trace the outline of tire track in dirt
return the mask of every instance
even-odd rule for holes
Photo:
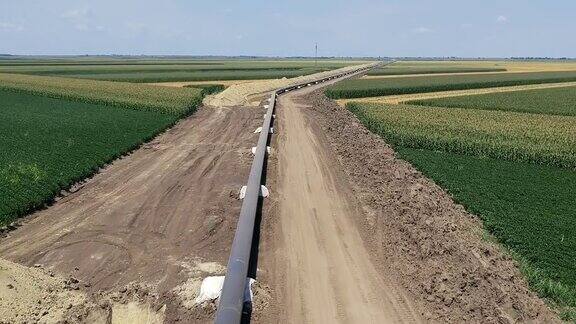
[[[286,305],[279,315],[279,322],[302,323],[388,323],[419,322],[419,316],[401,290],[393,284],[391,279],[376,271],[353,219],[361,212],[348,184],[342,180],[341,170],[331,155],[326,139],[318,130],[317,125],[302,113],[304,105],[294,102],[298,97],[312,90],[308,89],[280,96],[278,111],[281,132],[278,139],[278,219],[275,239],[279,241],[274,255],[275,289],[279,299],[278,303]]]
[[[333,168],[341,170],[339,181],[348,185],[360,211],[352,215],[367,250],[374,261],[374,266],[381,275],[393,274],[394,281],[405,293],[423,319],[430,322],[453,323],[473,322],[490,323],[532,322],[543,323],[559,323],[557,315],[529,288],[516,263],[496,244],[484,239],[482,224],[478,217],[470,214],[461,206],[455,203],[448,193],[425,177],[412,166],[396,156],[394,150],[379,137],[367,130],[353,114],[318,92],[301,97],[302,111],[307,117],[312,131],[325,137],[324,148],[335,164]]]
[[[24,220],[23,225],[0,240],[0,257],[29,266],[40,264],[62,276],[73,275],[82,281],[90,284],[89,292],[114,291],[132,282],[141,283],[152,288],[160,295],[170,296],[172,289],[188,279],[188,271],[198,259],[225,264],[241,204],[237,197],[238,188],[246,181],[252,157],[250,149],[258,139],[253,131],[261,122],[263,110],[245,107],[219,108],[202,107],[192,116],[187,118],[128,156],[115,161],[85,183],[81,189],[63,198],[47,209],[35,213]],[[183,317],[174,309],[178,302],[168,300],[168,322],[179,318],[185,321],[198,320],[198,314],[188,314]]]

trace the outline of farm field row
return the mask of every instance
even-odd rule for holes
[[[66,99],[104,105],[108,105],[143,110],[161,111],[173,114],[186,114],[192,108],[197,106],[201,99],[201,90],[189,88],[185,89],[154,86],[150,85],[103,81],[70,79],[57,77],[35,76],[16,74],[6,74],[0,73],[0,89],[30,93],[56,98]]]
[[[507,71],[503,62],[487,62],[484,64],[479,64],[479,62],[463,61],[397,61],[392,64],[371,71],[366,75],[373,76],[398,75],[417,74],[431,74],[454,73],[492,72],[502,72]]]
[[[479,156],[487,156],[510,160],[549,164],[572,168],[576,167],[576,118],[569,116],[556,116],[541,114],[529,114],[513,112],[472,109],[434,107],[422,107],[406,105],[361,104],[352,102],[346,106],[358,116],[360,120],[374,132],[382,136],[392,143],[403,147],[424,148],[459,153],[467,153]]]
[[[95,79],[100,80],[150,83],[160,82],[253,79],[266,79],[299,76],[339,68],[361,62],[349,61],[320,60],[316,63],[310,60],[290,61],[281,60],[267,61],[244,60],[202,61],[197,60],[181,61],[160,60],[156,61],[129,61],[123,60],[101,61],[95,63],[70,60],[56,63],[50,62],[44,63],[31,61],[28,65],[25,61],[19,61],[18,64],[2,65],[0,60],[0,73],[13,73],[37,75],[60,76],[74,78]]]
[[[50,73],[28,73],[35,75],[41,75],[64,76],[68,78],[74,78],[100,80],[140,83],[153,83],[164,82],[187,81],[207,81],[234,80],[241,79],[248,80],[288,78],[314,73],[327,70],[298,69],[292,70],[282,70],[270,69],[270,70],[220,71],[221,70],[205,71],[167,71],[163,72],[151,71],[118,72],[96,73],[86,72],[88,73],[80,73],[76,72],[67,74],[60,73],[56,74]]]
[[[573,198],[576,193],[576,172],[569,169],[466,155],[426,149],[417,149],[396,147],[400,157],[408,161],[427,176],[449,192],[457,202],[461,204],[470,212],[477,215],[482,219],[484,227],[500,243],[510,250],[520,265],[521,270],[532,288],[541,296],[547,298],[560,307],[561,317],[567,320],[576,320],[576,276],[574,270],[574,261],[576,257],[576,240],[573,234],[576,227],[576,206],[573,202]]]
[[[367,128],[386,139],[400,155],[453,195],[454,199],[483,220],[486,229],[515,256],[532,287],[542,296],[547,297],[560,307],[565,318],[574,319],[576,304],[576,277],[574,269],[576,242],[572,234],[576,229],[574,218],[576,211],[573,198],[576,193],[576,121],[574,105],[576,98],[576,86],[453,97],[417,101],[418,105],[359,102],[349,102],[345,105],[356,115]]]
[[[442,98],[453,97],[477,95],[497,93],[501,93],[519,91],[528,90],[549,89],[553,88],[570,87],[576,86],[576,82],[562,82],[558,83],[533,84],[529,85],[513,86],[490,88],[485,88],[462,90],[441,91],[437,92],[421,93],[395,95],[359,98],[338,99],[337,102],[343,106],[349,102],[366,102],[392,104],[398,104],[407,102]]]
[[[390,65],[372,71],[368,73],[368,77],[378,78],[381,77],[395,77],[405,75],[420,75],[425,76],[428,74],[449,74],[462,73],[527,72],[566,71],[572,71],[576,70],[576,61],[572,60],[554,61],[533,61],[511,60],[418,60],[399,60]]]
[[[557,115],[576,116],[576,87],[571,86],[569,87],[562,87],[524,91],[506,92],[442,98],[407,101],[406,103],[410,104],[426,106],[449,107],[489,110],[500,110]]]
[[[534,84],[566,82],[571,82],[576,81],[576,71],[562,71],[556,72],[512,73],[488,74],[458,75],[444,75],[425,77],[407,77],[372,79],[355,79],[342,82],[326,90],[326,95],[331,98],[336,99],[357,98],[430,92],[484,88]]]

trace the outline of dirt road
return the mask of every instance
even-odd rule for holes
[[[513,260],[496,245],[486,240],[479,219],[454,202],[449,194],[426,178],[411,165],[397,157],[391,147],[378,136],[368,131],[353,114],[317,91],[294,99],[296,105],[286,108],[286,115],[295,110],[302,116],[304,128],[291,127],[279,109],[280,125],[279,136],[296,136],[289,129],[298,129],[317,151],[306,151],[294,165],[304,165],[305,155],[314,156],[317,176],[310,172],[304,176],[316,179],[329,179],[313,189],[327,192],[327,197],[337,197],[341,203],[329,198],[332,215],[328,215],[330,221],[321,225],[338,224],[335,217],[342,208],[353,211],[347,213],[348,227],[341,230],[358,232],[374,268],[384,282],[384,287],[393,287],[403,302],[409,300],[421,320],[428,322],[458,323],[465,322],[499,323],[512,322],[558,322],[557,317],[529,288]],[[276,283],[287,277],[274,293],[279,302],[293,297],[288,279],[295,277],[284,270],[290,262],[288,254],[291,245],[299,246],[298,238],[315,247],[306,237],[294,234],[290,240],[277,247],[272,257],[277,267],[270,266],[279,274]],[[287,220],[281,208],[276,208],[277,219],[271,219],[271,237],[286,237],[285,232],[291,230],[286,224],[297,220]],[[280,197],[277,204],[281,207],[284,200],[283,189],[291,178],[282,169],[283,157],[279,154],[277,184]],[[344,270],[327,267],[327,271],[303,283],[315,286],[331,273]],[[319,229],[312,237],[321,237],[327,226],[314,227],[310,220],[307,228],[301,228],[307,236],[311,236],[310,228]],[[376,289],[385,302],[390,295],[381,287]],[[283,149],[289,139],[279,138],[278,149]],[[339,250],[348,251],[348,241],[344,240]],[[337,231],[327,239],[348,235]],[[295,208],[301,201],[293,201],[286,208]],[[329,299],[335,293],[319,297]],[[403,307],[395,308],[401,316]],[[322,263],[321,253],[317,260]]]
[[[301,323],[390,323],[417,322],[419,317],[406,297],[392,282],[394,278],[387,278],[377,272],[359,234],[353,219],[359,212],[359,206],[346,182],[341,180],[342,176],[338,163],[327,149],[329,145],[316,126],[302,111],[303,106],[294,100],[312,89],[280,96],[278,109],[280,134],[278,140],[278,181],[280,237],[276,237],[280,245],[275,268],[279,294],[286,306],[280,315],[280,322]]]
[[[187,280],[199,262],[217,262],[225,266],[241,203],[237,198],[238,189],[246,180],[252,158],[250,148],[258,140],[253,131],[261,122],[263,110],[255,108],[234,107],[236,108],[202,108],[192,116],[183,120],[171,129],[129,156],[114,162],[76,191],[48,208],[29,217],[22,226],[0,241],[0,257],[29,266],[40,264],[62,276],[71,275],[90,285],[89,291],[116,291],[132,281],[147,286],[160,295],[170,295],[173,288]],[[177,318],[181,315],[170,315],[179,302],[168,300],[167,316]]]

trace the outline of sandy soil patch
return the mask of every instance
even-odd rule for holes
[[[141,294],[144,290],[140,287],[131,285],[121,288],[119,292],[91,294],[87,291],[90,284],[79,280],[72,276],[66,278],[56,274],[40,265],[33,267],[26,267],[0,258],[0,323],[98,323],[107,324],[141,323],[156,324],[163,323],[165,307],[156,308],[147,298],[147,293]]]
[[[0,258],[0,322],[6,323],[19,323],[25,321],[33,321],[49,323],[54,323],[65,318],[69,309],[86,303],[88,299],[85,293],[75,290],[71,282],[48,271],[38,268],[29,268]]]

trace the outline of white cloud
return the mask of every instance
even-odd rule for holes
[[[139,33],[146,30],[147,29],[147,25],[143,23],[137,22],[126,22],[125,25],[130,31],[134,32]]]
[[[505,16],[501,15],[497,17],[496,20],[499,23],[504,23],[508,22],[508,18]]]
[[[61,14],[61,17],[66,19],[78,21],[79,20],[84,20],[88,19],[92,15],[90,10],[86,8],[82,9],[75,9],[67,11]]]
[[[24,29],[24,27],[20,25],[12,24],[14,23],[4,22],[0,22],[0,31],[17,31],[15,32],[23,31]]]
[[[433,32],[433,30],[429,28],[425,27],[419,27],[412,29],[412,32],[418,34],[422,34],[429,33]]]
[[[60,17],[70,22],[76,30],[81,31],[103,31],[106,29],[104,26],[96,24],[94,20],[93,13],[90,9],[86,8],[76,9],[69,10],[61,14]]]

